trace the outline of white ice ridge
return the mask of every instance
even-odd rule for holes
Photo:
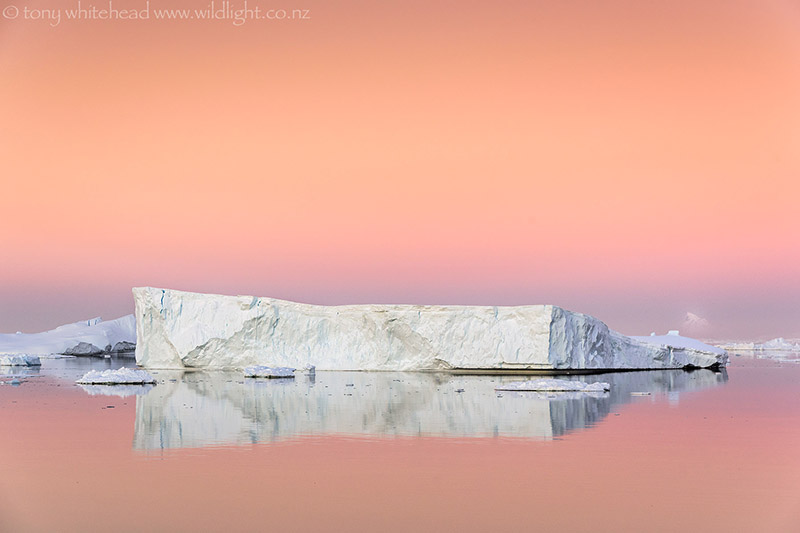
[[[128,351],[133,349],[136,341],[136,327],[134,315],[128,315],[108,322],[95,318],[61,326],[53,330],[37,333],[0,334],[0,353],[16,353],[21,352],[40,355],[54,354],[91,355]]]
[[[244,369],[244,373],[245,377],[258,378],[267,378],[271,379],[280,378],[294,378],[295,374],[295,369],[286,367],[276,367],[260,366],[249,366]]]
[[[143,370],[133,369],[124,367],[114,370],[110,369],[102,371],[93,370],[86,373],[83,377],[75,382],[79,384],[101,385],[132,384],[142,384],[155,383],[155,379],[147,372]]]
[[[502,391],[528,391],[551,392],[576,392],[601,393],[609,391],[610,387],[609,383],[603,382],[583,383],[585,382],[557,379],[540,379],[526,381],[505,383],[496,387],[495,390]]]
[[[7,355],[0,355],[0,366],[41,366],[40,358],[37,355],[23,354],[11,354]]]
[[[704,349],[641,342],[611,330],[598,319],[548,304],[513,307],[467,306],[372,305],[318,306],[268,298],[212,295],[153,288],[133,288],[137,333],[136,361],[140,366],[154,368],[182,368],[186,367],[241,368],[252,365],[302,367],[313,364],[320,370],[375,370],[532,369],[551,371],[578,369],[639,369],[725,366],[728,354],[711,347]]]

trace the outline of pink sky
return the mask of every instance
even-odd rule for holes
[[[799,222],[800,128],[800,8],[795,1],[572,2],[305,2],[312,20],[232,24],[228,21],[64,21],[52,28],[44,21],[0,18],[0,177],[3,193],[0,197],[0,331],[34,331],[97,315],[112,318],[132,311],[130,286],[151,285],[210,292],[254,294],[319,303],[381,302],[487,304],[553,303],[595,315],[627,334],[677,328],[688,310],[709,319],[705,337],[800,336]],[[71,2],[29,2],[40,8],[69,8]],[[198,6],[198,2],[163,0],[161,6]],[[124,0],[113,6],[142,8],[143,2]]]

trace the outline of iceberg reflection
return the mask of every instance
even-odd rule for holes
[[[615,406],[632,401],[631,393],[673,394],[715,386],[727,382],[726,372],[664,370],[567,377],[575,380],[610,382],[612,391],[605,393],[548,394],[494,391],[497,384],[519,380],[521,376],[491,376],[418,373],[364,372],[321,372],[316,375],[299,375],[293,380],[245,379],[239,372],[158,372],[159,384],[145,395],[137,396],[134,447],[141,450],[245,444],[283,440],[310,435],[407,436],[485,437],[492,436],[550,439],[574,430],[590,427],[608,415]]]

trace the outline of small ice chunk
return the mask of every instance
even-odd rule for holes
[[[315,374],[315,366],[313,365],[308,364],[301,368],[296,370],[296,372],[302,372],[308,374]]]
[[[605,382],[583,383],[585,382],[556,379],[539,379],[529,381],[508,383],[497,386],[494,390],[503,391],[529,391],[552,392],[586,392],[601,393],[610,390],[610,385]]]
[[[75,383],[84,384],[106,385],[127,384],[137,384],[156,383],[155,379],[147,372],[143,370],[123,368],[115,370],[110,370],[99,371],[93,370],[88,372],[80,379]]]
[[[667,335],[674,336],[680,336],[679,330],[669,330],[667,334]]]
[[[287,367],[252,366],[244,368],[244,373],[245,377],[274,379],[281,378],[294,378],[295,369]]]
[[[9,354],[5,355],[0,355],[0,366],[41,366],[40,358],[37,355],[21,354]]]

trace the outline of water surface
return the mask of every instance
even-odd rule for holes
[[[405,373],[323,372],[290,380],[251,380],[236,372],[158,372],[156,387],[79,387],[73,382],[87,370],[131,364],[130,360],[65,359],[44,361],[41,370],[0,368],[0,466],[0,530],[99,530],[221,530],[443,530],[482,531],[501,528],[558,528],[565,531],[673,531],[684,527],[712,531],[800,531],[797,496],[800,477],[800,364],[756,358],[752,354],[735,357],[727,372],[695,371],[628,372],[569,378],[611,383],[609,394],[549,394],[496,392],[496,385],[519,377]]]

